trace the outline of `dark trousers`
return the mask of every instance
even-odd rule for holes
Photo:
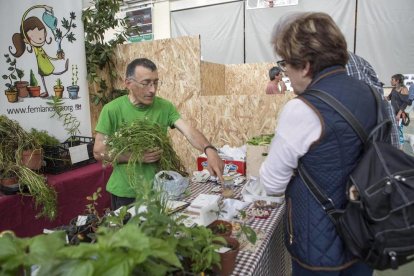
[[[126,206],[134,202],[135,200],[135,198],[119,197],[115,195],[111,194],[111,210],[116,210],[123,206]]]
[[[296,261],[292,260],[292,276],[372,276],[373,272],[373,269],[372,269],[365,264],[360,262],[356,263],[348,268],[340,271],[314,271],[306,269],[299,265]]]

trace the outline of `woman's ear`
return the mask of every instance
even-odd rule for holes
[[[305,77],[312,77],[310,65],[309,61],[308,60],[305,64],[304,68],[302,70],[302,76]]]

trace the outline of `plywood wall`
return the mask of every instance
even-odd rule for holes
[[[146,57],[157,63],[159,76],[163,83],[158,91],[158,95],[171,101],[176,105],[183,118],[202,132],[215,145],[220,147],[226,144],[233,146],[241,146],[251,137],[261,134],[274,132],[278,114],[286,101],[293,97],[293,94],[279,95],[265,95],[265,89],[268,79],[268,70],[274,65],[269,63],[230,65],[217,64],[200,61],[200,44],[199,37],[183,37],[179,38],[160,40],[122,45],[116,49],[115,68],[120,75],[115,84],[115,88],[124,88],[123,80],[127,64],[134,59],[140,57]],[[189,172],[196,170],[196,159],[199,154],[176,129],[170,131],[174,147],[186,166]],[[94,129],[101,107],[91,105],[92,128]],[[90,92],[97,88],[90,86]]]
[[[226,72],[225,76],[226,82],[226,86],[225,90],[227,95],[261,95],[265,92],[267,84],[269,80],[268,73],[269,69],[276,65],[275,64],[269,63],[254,63],[250,64],[238,64],[226,65]]]
[[[202,96],[200,102],[202,106],[202,111],[203,132],[210,141],[214,144],[220,146],[227,144],[231,146],[240,146],[246,143],[247,140],[254,136],[262,134],[273,133],[277,122],[278,115],[285,103],[294,96],[292,94],[280,95],[265,95],[263,92],[262,95],[238,95],[216,96]]]
[[[226,66],[222,64],[211,63],[202,61],[201,64],[201,96],[214,95],[226,95],[225,82],[225,76]]]

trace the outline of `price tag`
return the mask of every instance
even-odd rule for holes
[[[69,151],[70,155],[72,164],[86,160],[90,159],[89,158],[89,156],[87,148],[87,144],[77,146],[71,147],[70,146]]]

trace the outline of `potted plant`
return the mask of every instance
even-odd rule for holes
[[[236,264],[236,259],[240,248],[240,244],[237,239],[228,236],[224,237],[226,243],[224,246],[219,249],[220,261],[220,266],[214,266],[212,270],[221,276],[226,276],[230,275],[233,271]]]
[[[56,85],[53,88],[55,93],[55,97],[60,98],[62,98],[63,93],[64,89],[64,86],[63,86],[60,78],[59,77],[56,81]]]
[[[0,189],[4,194],[9,195],[17,193],[19,191],[19,187],[18,178],[17,176],[9,166],[13,166],[13,164],[4,164],[3,162],[2,166],[3,168],[0,174]]]
[[[13,103],[17,102],[18,100],[18,92],[16,88],[13,84],[13,80],[16,80],[17,78],[15,74],[16,72],[16,59],[11,59],[9,55],[10,54],[5,54],[6,59],[6,63],[7,63],[9,67],[8,68],[9,73],[7,74],[2,75],[3,80],[8,80],[8,83],[4,84],[6,85],[5,95],[7,96],[8,102]]]
[[[28,88],[27,88],[29,83],[26,81],[22,81],[22,79],[24,76],[24,71],[20,69],[16,68],[16,72],[19,79],[19,81],[15,81],[15,85],[18,91],[18,96],[24,98],[28,96],[29,95]]]
[[[232,233],[232,224],[229,222],[222,220],[216,220],[206,227],[209,228],[213,233],[213,234],[221,236],[230,236]]]
[[[37,165],[42,164],[42,159],[39,161],[32,160],[36,154],[34,153],[29,154],[29,159],[25,161],[24,159],[23,152],[30,149],[35,151],[39,149],[39,144],[34,140],[32,136],[21,127],[17,121],[11,120],[2,114],[0,117],[0,159],[3,171],[16,175],[21,185],[19,191],[25,194],[33,196],[36,206],[41,206],[42,208],[37,216],[45,216],[51,219],[55,218],[56,214],[56,208],[57,202],[55,190],[48,185],[44,177],[38,174],[26,166],[25,162]],[[27,193],[23,188],[27,189]]]
[[[38,81],[35,76],[32,69],[30,71],[30,82],[28,88],[29,93],[31,97],[39,97],[40,95],[40,86],[38,85]]]
[[[78,69],[77,65],[73,65],[72,63],[72,85],[67,87],[67,90],[69,94],[69,98],[72,99],[77,99],[78,97],[79,87],[77,84],[78,80]]]

